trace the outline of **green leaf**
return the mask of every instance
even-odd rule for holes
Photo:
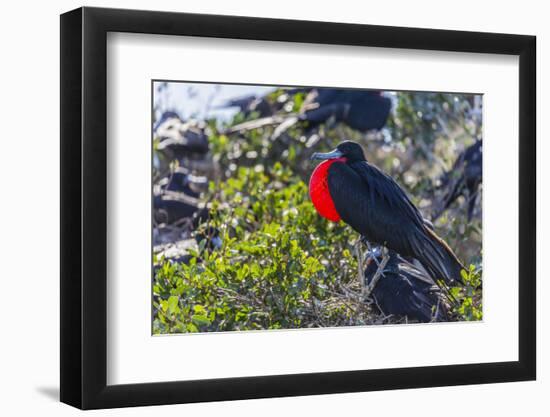
[[[194,324],[201,326],[206,326],[210,325],[210,321],[207,316],[199,314],[194,314],[191,318]]]
[[[204,314],[206,313],[206,309],[201,305],[195,305],[193,308],[195,313],[200,314]]]
[[[167,301],[167,312],[172,314],[181,312],[180,311],[180,309],[178,305],[179,300],[179,296],[170,296]]]

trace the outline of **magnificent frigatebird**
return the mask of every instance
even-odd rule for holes
[[[254,129],[269,125],[278,125],[271,138],[275,139],[299,122],[306,122],[310,128],[331,120],[343,123],[354,129],[363,132],[374,129],[381,129],[385,124],[391,108],[391,100],[383,96],[381,91],[352,89],[324,88],[314,88],[308,91],[305,99],[298,113],[285,116],[277,115],[243,123],[228,129],[227,133],[231,133]]]
[[[207,177],[192,175],[190,171],[184,167],[178,167],[166,177],[157,182],[153,190],[154,195],[153,199],[154,219],[157,224],[170,224],[188,222],[196,213],[200,211],[200,193],[206,190],[208,183]]]
[[[306,97],[301,110],[301,120],[307,121],[311,124],[318,124],[326,121],[333,116],[336,121],[341,121],[352,128],[362,132],[373,129],[380,129],[384,126],[391,107],[391,100],[383,96],[380,91],[352,89],[322,88],[318,88],[311,91]]]
[[[441,188],[446,189],[443,197],[432,218],[436,219],[456,201],[460,196],[464,196],[467,202],[468,208],[468,220],[472,219],[478,192],[478,188],[482,181],[482,140],[477,140],[474,144],[465,149],[458,157],[451,170],[445,173],[441,178]]]
[[[402,188],[389,176],[367,161],[360,144],[350,141],[344,141],[338,145],[336,149],[328,153],[314,153],[312,159],[326,160],[316,168],[310,179],[309,190],[312,201],[320,215],[332,221],[343,220],[368,241],[395,251],[404,257],[416,258],[436,281],[441,279],[450,284],[460,281],[463,266],[451,249],[430,227]]]
[[[446,321],[448,314],[448,305],[441,290],[429,276],[424,269],[405,259],[394,251],[389,251],[389,259],[381,272],[385,275],[373,286],[371,295],[382,314],[403,316],[423,322],[440,321]],[[367,266],[364,272],[364,277],[367,285],[372,285],[382,261],[382,251],[380,247],[374,247],[367,253]]]
[[[156,195],[166,191],[183,193],[194,198],[198,198],[201,192],[206,191],[208,186],[208,177],[201,175],[194,175],[190,170],[183,166],[180,166],[173,169],[173,171],[156,183],[154,191]]]
[[[200,208],[198,199],[183,193],[171,192],[164,192],[153,197],[154,215],[154,219],[157,224],[166,224],[179,223],[191,218]]]

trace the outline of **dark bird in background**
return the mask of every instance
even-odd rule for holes
[[[338,122],[342,122],[354,129],[363,132],[373,129],[381,129],[385,124],[391,108],[391,100],[383,96],[380,91],[351,89],[321,88],[317,88],[309,92],[302,106],[300,120],[304,120],[313,125],[325,122],[332,117]]]
[[[180,160],[183,158],[196,156],[203,157],[209,150],[209,143],[204,124],[194,121],[183,122],[175,112],[166,112],[161,118],[154,131],[155,134],[160,140],[157,146],[157,150],[165,154],[170,159],[175,159]]]
[[[208,179],[206,176],[198,175],[193,175],[190,170],[182,166],[176,168],[166,177],[157,182],[158,189],[159,192],[164,191],[179,192],[195,198],[199,197],[201,192],[207,191],[208,183]]]
[[[172,224],[192,217],[199,209],[199,202],[198,198],[187,195],[183,193],[177,193],[169,192],[156,195],[153,196],[154,216],[155,224]]]
[[[301,122],[306,123],[312,128],[329,121],[340,122],[345,124],[354,129],[364,132],[374,129],[381,129],[385,124],[391,108],[391,100],[383,96],[381,91],[353,89],[319,88],[315,88],[307,91],[306,97],[298,113],[285,116],[274,116],[243,123],[229,129],[228,133],[240,132],[254,129],[269,125],[278,125],[271,138],[276,139],[297,123]]]
[[[208,185],[208,179],[203,176],[192,175],[189,170],[184,167],[178,167],[167,177],[159,181],[156,185],[153,191],[153,203],[154,219],[156,224],[171,224],[190,219],[199,211],[200,203],[199,199],[201,192],[205,191]]]
[[[424,269],[407,260],[394,251],[389,250],[389,259],[383,270],[384,275],[373,288],[371,295],[382,314],[403,316],[420,322],[447,321],[449,307],[443,296],[440,289]],[[367,265],[364,273],[364,277],[367,285],[371,284],[378,270],[378,266],[382,260],[382,252],[379,247],[374,247],[367,255]]]
[[[153,212],[154,227],[153,238],[154,244],[161,244],[178,241],[182,239],[187,239],[194,234],[197,233],[195,237],[200,236],[202,232],[198,231],[202,224],[208,222],[210,216],[209,209],[200,204],[198,199],[192,199],[184,194],[168,193],[153,196],[153,203],[154,207]]]
[[[438,218],[461,196],[465,197],[468,207],[468,220],[472,220],[479,188],[482,182],[482,140],[477,140],[474,144],[465,149],[459,156],[455,162],[451,170],[445,173],[440,180],[441,184],[440,187],[445,190],[441,200],[433,215],[434,220]]]
[[[406,258],[410,257],[418,260],[434,280],[443,280],[448,284],[460,283],[463,266],[451,249],[432,229],[401,187],[389,176],[367,161],[360,145],[351,141],[346,141],[339,144],[336,149],[328,153],[314,153],[312,159],[326,160],[317,167],[311,176],[309,188],[311,199],[317,210],[321,215],[333,221],[343,220],[368,241],[394,251]]]

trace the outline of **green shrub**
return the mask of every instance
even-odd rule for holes
[[[342,302],[335,302],[334,296],[342,293],[341,287],[357,279],[357,264],[352,252],[355,236],[347,225],[330,223],[319,216],[309,200],[307,186],[293,176],[291,170],[277,163],[267,173],[260,167],[238,169],[236,176],[214,187],[211,217],[198,231],[215,226],[221,233],[223,245],[220,250],[211,251],[201,248],[193,253],[190,263],[173,265],[166,260],[156,273],[154,288],[154,333],[290,328],[352,324],[365,320]]]

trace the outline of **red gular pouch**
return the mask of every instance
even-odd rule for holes
[[[328,172],[331,165],[338,162],[345,163],[347,158],[342,157],[323,161],[317,166],[310,177],[309,186],[309,191],[310,197],[319,215],[333,222],[339,222],[341,218],[336,209],[329,190],[328,183]]]

